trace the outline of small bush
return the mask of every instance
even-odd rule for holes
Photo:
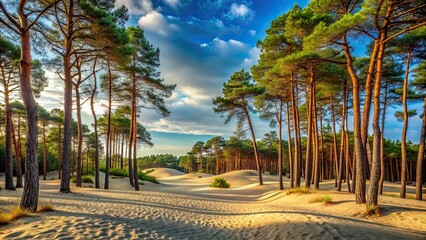
[[[325,203],[323,204],[328,205],[332,203],[332,196],[330,195],[322,195],[324,196],[319,196],[314,198],[309,201],[311,203]]]
[[[231,184],[227,183],[226,179],[218,177],[216,178],[215,179],[211,185],[210,183],[210,187],[223,188],[229,188]]]
[[[89,175],[83,175],[82,178],[82,183],[93,183],[91,184],[95,183],[93,181],[93,176]],[[74,176],[70,178],[71,183],[76,183],[76,176]]]
[[[155,171],[155,169],[149,169],[145,171],[145,174],[149,174]]]
[[[94,183],[93,180],[93,176],[89,175],[85,175],[83,176],[82,177],[82,183],[89,183],[93,184]]]
[[[113,176],[129,177],[129,173],[127,169],[113,168],[112,167],[109,171],[109,174]]]
[[[41,213],[46,212],[53,212],[54,210],[53,205],[51,204],[43,204],[43,206],[42,204],[37,212]]]
[[[309,194],[311,193],[311,189],[306,187],[301,187],[299,188],[293,188],[288,190],[287,195],[296,194]]]

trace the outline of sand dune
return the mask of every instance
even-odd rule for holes
[[[152,168],[153,171],[148,174],[148,175],[153,176],[157,178],[162,178],[167,177],[178,176],[185,175],[185,173],[179,171],[174,169],[166,168]],[[147,169],[150,170],[152,170],[151,169]]]
[[[54,212],[41,214],[37,217],[25,218],[0,228],[0,239],[163,239],[426,239],[426,202],[382,196],[380,200],[384,215],[379,218],[366,218],[359,215],[365,206],[354,204],[354,195],[344,192],[337,192],[333,190],[326,190],[307,195],[288,195],[284,192],[277,191],[277,177],[264,174],[266,185],[256,186],[257,176],[255,171],[245,170],[221,174],[234,186],[229,189],[212,189],[207,186],[216,177],[208,174],[187,174],[160,178],[161,184],[148,184],[141,186],[141,192],[134,192],[128,184],[128,179],[122,178],[111,179],[111,190],[72,187],[73,194],[58,194],[59,180],[41,181],[40,203],[52,203],[57,210]],[[18,205],[22,189],[16,191],[0,190],[0,211]],[[318,203],[308,203],[312,197],[326,194],[332,195],[334,203],[328,206]],[[323,182],[321,188],[328,189],[332,182]],[[285,177],[285,189],[289,183]],[[4,184],[0,177],[0,184]],[[397,184],[387,183],[393,186]]]

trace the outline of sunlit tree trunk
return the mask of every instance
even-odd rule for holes
[[[363,153],[363,147],[361,135],[361,120],[360,103],[361,105],[360,95],[359,80],[357,76],[353,67],[353,62],[352,58],[346,38],[346,34],[342,38],[343,46],[346,58],[346,66],[352,81],[353,99],[353,112],[354,134],[354,149],[356,168],[356,175],[354,175],[356,181],[355,190],[356,204],[365,203],[365,179],[363,175],[364,167],[363,163],[364,161],[363,156],[365,156]]]
[[[405,63],[406,65],[404,81],[403,88],[403,94],[402,99],[404,120],[401,142],[401,183],[400,196],[401,198],[405,198],[406,192],[406,183],[407,175],[406,170],[407,166],[406,151],[406,139],[408,124],[408,115],[407,100],[408,80],[411,58],[411,52],[409,51],[407,55],[407,58]]]
[[[288,102],[287,101],[286,109],[287,125],[288,143],[289,159],[289,163],[290,181],[290,188],[294,188],[294,164],[293,159],[292,143],[291,145],[292,140],[291,136],[290,117],[290,110]]]
[[[379,187],[379,191],[378,189],[380,196],[383,192],[383,185],[385,177],[386,161],[385,163],[384,154],[384,130],[386,114],[387,103],[388,87],[387,83],[385,83],[385,91],[382,116],[381,123],[381,130],[380,149],[380,174]]]
[[[259,185],[263,185],[262,172],[262,167],[261,167],[259,155],[257,146],[256,139],[250,116],[246,107],[244,107],[244,111],[247,119],[250,130],[252,136],[253,148],[255,156],[256,166],[258,171]]]
[[[94,80],[93,87],[91,94],[90,104],[91,108],[91,112],[93,117],[93,125],[95,137],[94,155],[95,175],[95,188],[100,188],[99,169],[99,147],[98,143],[99,139],[98,132],[98,123],[96,113],[94,106],[94,103],[97,90],[97,82],[96,69],[97,59],[95,59],[94,62],[92,70]]]
[[[424,98],[423,115],[422,126],[420,139],[418,157],[417,157],[416,178],[416,199],[418,200],[422,200],[422,193],[423,173],[423,165],[425,160],[424,153],[425,149],[426,129],[426,97]]]

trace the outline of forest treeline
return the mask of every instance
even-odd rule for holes
[[[383,192],[383,181],[394,173],[401,181],[400,198],[406,198],[406,184],[416,178],[416,199],[422,200],[422,184],[424,180],[424,155],[426,116],[426,30],[425,5],[423,1],[388,1],[384,0],[346,1],[319,0],[310,2],[306,9],[296,5],[290,10],[272,21],[265,38],[257,44],[261,51],[260,59],[250,72],[243,70],[235,72],[223,86],[223,95],[213,99],[214,111],[226,117],[225,124],[234,119],[240,124],[247,124],[252,141],[254,160],[259,176],[259,184],[263,184],[261,172],[267,167],[262,159],[252,122],[253,114],[258,112],[260,117],[277,127],[279,145],[277,167],[282,190],[283,144],[282,128],[286,128],[289,161],[290,187],[313,186],[317,189],[327,167],[324,163],[327,153],[332,159],[337,190],[341,190],[342,180],[346,180],[348,190],[355,193],[356,204],[366,203],[367,211],[377,209],[378,194]],[[397,105],[401,110],[394,115],[403,122],[399,151],[387,151],[385,137],[387,111]],[[410,155],[414,144],[407,143],[407,132],[409,118],[419,114],[422,119],[422,127],[418,131],[420,141],[415,149],[415,156]],[[325,148],[324,121],[331,121],[332,148]],[[423,102],[424,110],[419,113],[409,109],[409,104],[416,101]],[[367,57],[356,57],[354,52],[367,50]],[[367,131],[371,125],[374,132]],[[390,155],[397,160],[390,161]]]
[[[82,173],[94,172],[95,185],[97,189],[103,179],[105,189],[109,188],[109,170],[127,166],[129,182],[135,190],[139,190],[139,175],[137,160],[137,147],[144,144],[152,145],[150,134],[146,130],[138,121],[141,108],[150,109],[165,117],[170,114],[165,105],[165,99],[171,96],[175,86],[164,83],[158,71],[160,50],[152,45],[145,37],[144,32],[140,27],[124,26],[129,18],[127,8],[123,6],[116,7],[115,0],[49,0],[33,1],[22,0],[18,1],[0,1],[0,76],[2,104],[1,119],[1,134],[5,175],[5,189],[12,190],[20,187],[24,187],[20,207],[33,212],[38,208],[39,174],[43,174],[45,180],[48,171],[57,170],[61,182],[59,192],[70,193],[70,177],[76,175],[76,187],[82,187]],[[48,111],[38,104],[36,100],[48,84],[45,71],[55,74],[64,83],[63,98],[63,108],[56,108]],[[82,121],[82,105],[86,102],[90,104],[93,121],[91,127]],[[106,103],[106,111],[103,115],[97,116],[96,105],[101,100]],[[105,179],[99,178],[100,164],[105,171]],[[13,180],[14,171],[17,177],[16,185]],[[33,58],[33,51],[40,59]]]
[[[421,200],[424,177],[424,151],[426,128],[426,106],[425,41],[426,31],[425,6],[423,1],[369,0],[314,0],[304,9],[297,5],[271,22],[265,38],[256,44],[261,51],[260,60],[250,71],[243,70],[235,72],[223,86],[223,95],[213,99],[214,111],[226,117],[226,122],[237,120],[237,131],[228,141],[216,136],[205,143],[197,142],[189,154],[178,159],[167,157],[155,164],[157,157],[136,160],[138,145],[152,145],[150,135],[138,121],[140,109],[151,109],[165,117],[169,115],[164,100],[171,96],[175,86],[164,83],[158,71],[160,50],[152,45],[145,37],[142,28],[125,25],[129,14],[124,6],[116,7],[115,0],[47,0],[33,1],[21,0],[17,1],[0,1],[0,71],[2,108],[0,132],[4,150],[5,188],[10,190],[24,186],[20,207],[30,211],[37,210],[40,173],[44,175],[50,170],[57,170],[61,180],[60,193],[70,193],[70,175],[76,175],[76,186],[81,187],[84,169],[92,168],[95,175],[95,187],[100,188],[99,169],[102,163],[105,167],[104,187],[109,188],[109,169],[123,168],[129,173],[129,184],[139,191],[138,168],[173,164],[190,171],[204,171],[217,174],[236,169],[258,169],[259,183],[263,184],[261,172],[268,171],[290,177],[290,187],[318,187],[322,179],[335,178],[337,190],[341,190],[344,179],[350,192],[354,192],[357,204],[366,203],[368,210],[377,207],[378,194],[383,192],[383,180],[401,181],[400,197],[405,197],[407,183],[414,181],[416,185],[416,198]],[[47,85],[45,70],[55,74],[64,82],[63,107],[48,111],[37,104],[37,99]],[[387,113],[390,107],[403,108],[394,115],[403,122],[400,142],[385,140]],[[257,142],[252,120],[256,113],[276,129],[276,133],[270,133],[263,139]],[[410,117],[422,117],[419,143],[406,142]],[[81,105],[89,102],[93,118],[91,127],[83,122]],[[106,112],[98,117],[94,106],[101,100],[106,103]],[[423,113],[409,109],[411,102],[424,103]],[[356,57],[353,53],[367,50],[367,57]],[[33,58],[32,50],[40,59]],[[373,132],[368,132],[369,126],[373,126]],[[282,136],[284,127],[288,136]],[[18,180],[13,182],[14,171]],[[252,140],[245,137],[246,130]],[[279,189],[284,187],[280,179]]]

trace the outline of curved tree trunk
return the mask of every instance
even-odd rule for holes
[[[356,175],[354,175],[356,181],[355,190],[356,204],[365,203],[365,179],[363,174],[364,170],[364,156],[363,145],[361,135],[361,117],[360,106],[361,102],[360,97],[360,87],[359,80],[357,76],[353,67],[353,62],[349,48],[348,43],[347,45],[346,35],[342,36],[343,47],[345,52],[347,68],[352,81],[353,94],[353,107],[354,139],[354,147]]]
[[[246,107],[243,108],[245,109],[243,109],[246,115],[250,130],[252,137],[253,147],[255,156],[256,166],[258,171],[259,185],[263,185],[262,172],[262,167],[261,167],[259,155],[257,145],[254,131],[249,113]]]
[[[331,103],[332,116],[333,138],[333,155],[335,163],[334,165],[335,167],[335,187],[337,187],[337,174],[339,171],[337,151],[337,142],[336,129],[335,116],[334,101],[333,96],[330,95]],[[332,167],[331,165],[330,167]]]
[[[95,168],[95,188],[100,188],[99,169],[99,148],[98,143],[99,139],[98,132],[98,126],[96,112],[94,108],[94,103],[97,90],[97,84],[96,67],[97,59],[95,59],[92,71],[94,80],[93,90],[92,88],[90,103],[92,116],[93,116],[93,123],[95,138],[95,152],[94,156]]]
[[[295,94],[296,86],[293,72],[291,72],[290,77],[290,88],[292,111],[293,122],[294,126],[293,125],[295,148],[295,155],[293,167],[293,179],[294,183],[291,183],[291,187],[300,187],[301,167],[301,147],[300,142],[298,125],[299,121],[298,107],[296,103],[296,98]]]
[[[424,153],[425,149],[426,129],[426,97],[424,98],[423,115],[422,126],[420,139],[418,156],[417,160],[416,175],[416,199],[418,200],[422,200],[422,192],[423,172],[423,165],[425,160]]]

